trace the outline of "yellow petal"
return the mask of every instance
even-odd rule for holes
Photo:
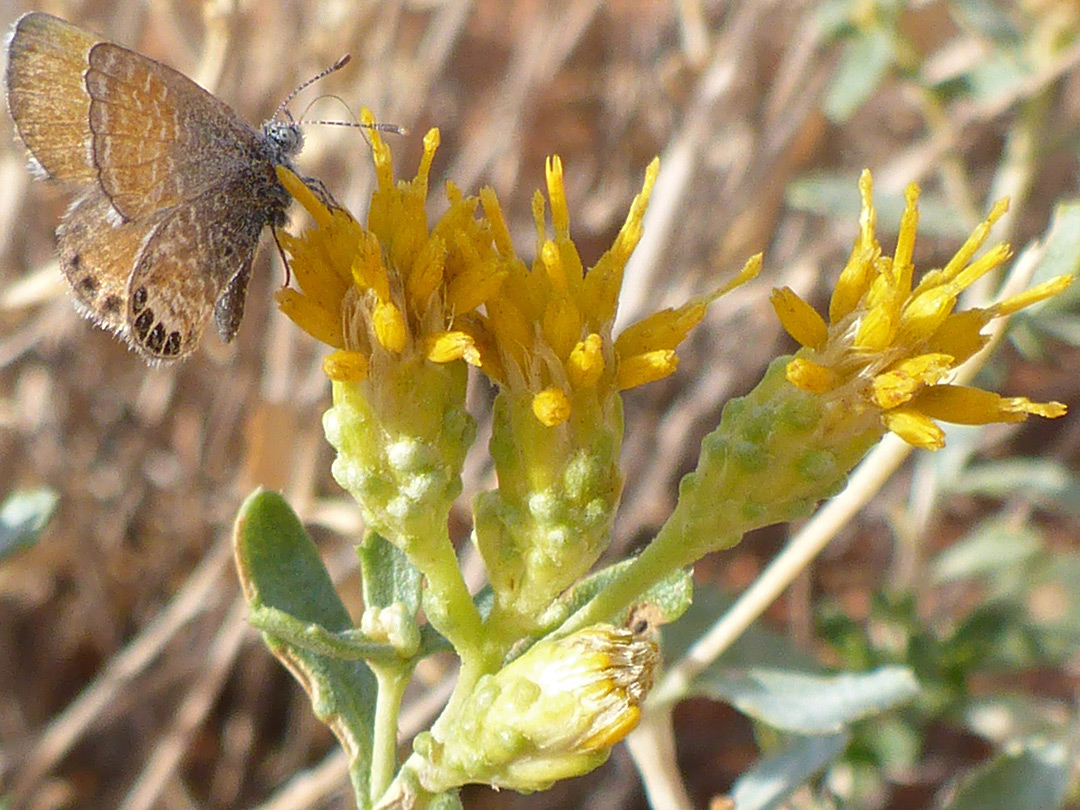
[[[995,305],[992,309],[997,316],[1008,316],[1027,307],[1056,295],[1068,287],[1074,277],[1070,275],[1064,275],[1053,278],[1019,294],[1004,300]]]
[[[322,362],[323,371],[330,380],[341,382],[359,382],[367,378],[369,367],[369,361],[367,357],[359,352],[340,350],[327,355]]]
[[[995,203],[986,219],[978,225],[971,235],[942,270],[943,276],[947,281],[956,277],[966,268],[971,259],[987,238],[994,223],[1007,212],[1009,205],[1008,199],[1002,199]]]
[[[804,358],[797,357],[788,363],[785,370],[787,380],[792,384],[801,389],[816,394],[824,394],[834,389],[840,381],[838,376],[829,368]]]
[[[293,198],[297,200],[310,214],[318,226],[323,227],[330,225],[332,218],[331,213],[323,201],[294,173],[282,165],[277,165],[276,170],[279,180]]]
[[[406,295],[413,311],[424,312],[432,296],[443,282],[445,261],[447,252],[445,242],[433,234],[421,250],[406,280]]]
[[[784,329],[798,342],[803,346],[811,348],[819,348],[823,346],[828,336],[828,328],[823,318],[791,289],[786,287],[774,289],[770,297],[770,301]]]
[[[881,352],[892,344],[896,334],[898,314],[891,305],[882,305],[870,309],[863,317],[859,323],[853,342],[854,348],[864,352]]]
[[[700,322],[706,313],[706,304],[702,302],[692,302],[677,309],[668,308],[652,314],[628,327],[620,334],[615,343],[615,352],[621,357],[628,357],[662,349],[673,350],[684,340],[690,330]]]
[[[875,405],[885,410],[897,407],[910,399],[918,391],[928,385],[934,385],[944,378],[953,368],[953,358],[943,354],[928,354],[902,360],[888,371],[875,376],[871,388],[871,398]]]
[[[576,306],[567,298],[556,295],[549,300],[543,315],[542,328],[543,340],[552,348],[559,360],[565,360],[579,340],[582,332],[582,317]]]
[[[351,268],[354,284],[363,290],[370,289],[374,291],[379,300],[386,301],[390,295],[389,281],[386,268],[384,264],[382,247],[377,237],[369,231],[364,231],[357,245]]]
[[[901,218],[896,249],[894,253],[893,264],[901,275],[906,274],[906,288],[910,291],[910,284],[913,253],[919,216],[917,201],[920,191],[918,186],[914,183],[910,183],[905,192],[905,209]]]
[[[591,323],[598,324],[609,323],[614,320],[625,265],[641,237],[644,217],[648,202],[659,171],[659,159],[654,159],[647,168],[641,192],[634,198],[624,223],[612,246],[589,271],[582,286],[580,309],[589,315]]]
[[[398,353],[404,350],[408,341],[408,331],[404,317],[399,309],[392,302],[380,301],[375,305],[372,320],[377,340],[387,350]]]
[[[961,364],[981,349],[989,338],[981,334],[981,330],[993,317],[993,311],[984,309],[972,309],[951,313],[926,342],[924,347],[927,351],[947,354],[953,357],[956,364]]]
[[[678,365],[678,360],[673,350],[659,350],[620,359],[616,374],[616,386],[618,390],[624,390],[651,382],[668,376],[674,372]]]
[[[885,412],[882,417],[882,421],[885,427],[913,446],[935,451],[945,446],[945,439],[944,432],[931,420],[924,415],[909,407],[904,407]]]
[[[949,385],[938,385],[923,391],[911,401],[910,407],[917,409],[929,417],[959,424],[975,425],[1024,421],[1030,413],[1050,418],[1055,418],[1065,413],[1065,406],[1057,402],[1035,403],[1023,397],[1004,398],[995,393],[975,388]]]
[[[275,298],[281,311],[302,329],[323,343],[338,349],[345,349],[345,343],[340,312],[333,312],[317,304],[294,289],[286,288],[275,292]]]
[[[434,363],[446,363],[459,359],[463,359],[472,365],[477,366],[481,365],[481,358],[472,336],[462,331],[448,331],[427,336],[425,343],[426,357]]]
[[[456,316],[472,311],[490,299],[498,295],[508,274],[507,270],[500,267],[494,258],[471,266],[464,272],[456,276],[448,282],[446,289],[446,307],[448,312]]]

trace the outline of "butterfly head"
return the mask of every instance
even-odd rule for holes
[[[273,151],[275,163],[288,163],[288,159],[298,154],[303,147],[304,137],[299,125],[291,120],[287,121],[270,120],[263,124],[263,132]]]

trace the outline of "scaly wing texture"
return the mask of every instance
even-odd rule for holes
[[[137,258],[149,234],[164,216],[159,215],[117,225],[110,201],[95,184],[71,205],[57,232],[60,266],[76,297],[78,309],[97,324],[122,335],[127,333],[127,305],[128,283]]]
[[[83,77],[89,53],[98,40],[92,34],[51,15],[36,12],[24,15],[16,24],[12,36],[5,78],[10,111],[19,135],[38,164],[49,176],[77,184],[96,182],[98,173],[91,156],[92,147],[89,114],[91,101],[84,90]]]
[[[127,337],[132,346],[148,359],[156,361],[173,360],[190,353],[195,347],[206,323],[217,304],[217,322],[222,338],[227,341],[233,337],[241,319],[252,259],[265,219],[236,204],[236,198],[244,192],[231,186],[217,186],[200,197],[172,210],[154,230],[137,261],[128,286]]]
[[[213,186],[230,183],[238,172],[249,171],[252,160],[259,156],[259,134],[242,122],[228,106],[176,71],[149,58],[112,43],[99,43],[89,51],[85,83],[90,98],[89,117],[94,160],[101,186],[123,218],[139,219],[155,211],[194,199]]]

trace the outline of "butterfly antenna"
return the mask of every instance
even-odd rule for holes
[[[367,124],[358,121],[350,106],[341,97],[334,94],[324,94],[313,100],[308,104],[300,118],[298,123],[312,125],[338,126],[371,130],[399,135],[408,135],[408,130],[404,127],[396,124],[379,122]],[[352,117],[353,121],[329,120],[313,120],[304,118],[308,111],[316,103],[325,98],[331,98],[340,102]]]
[[[349,63],[351,59],[351,55],[345,54],[329,67],[320,72],[302,83],[289,94],[278,107],[271,119],[274,120],[284,112],[288,112],[287,107],[290,102],[301,92],[312,84],[339,70]],[[289,117],[291,123],[291,115]]]

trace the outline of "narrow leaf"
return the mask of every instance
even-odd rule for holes
[[[757,669],[745,671],[730,670],[725,677],[714,674],[695,680],[694,689],[697,694],[727,702],[749,716],[777,729],[797,734],[816,735],[839,732],[845,725],[866,716],[876,714],[913,699],[918,694],[918,685],[909,668],[886,666],[867,673],[846,673],[830,676],[819,676],[791,671]]]
[[[246,600],[253,610],[271,607],[305,623],[318,625],[333,633],[353,629],[351,618],[340,600],[317,549],[293,511],[279,494],[257,490],[243,503],[234,528],[234,548],[238,572]],[[351,778],[359,807],[367,803],[376,689],[375,677],[362,661],[347,661],[319,654],[287,642],[272,633],[262,633],[268,647],[294,675],[310,697],[316,716],[331,728],[349,757]]]
[[[760,760],[736,780],[732,792],[735,807],[739,810],[770,810],[779,806],[798,788],[841,754],[846,747],[849,739],[846,732],[821,736],[797,736],[783,752]]]

